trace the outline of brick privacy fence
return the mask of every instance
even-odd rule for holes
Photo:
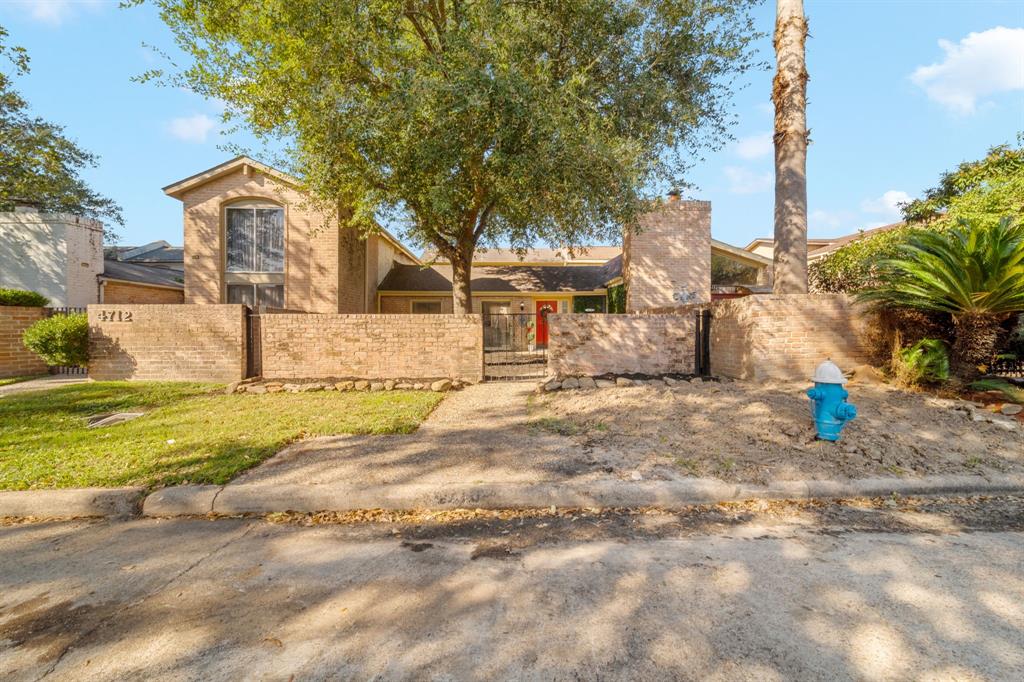
[[[271,314],[259,316],[262,375],[269,378],[453,379],[477,382],[483,379],[482,359],[483,355],[482,322],[480,315],[416,315]]]
[[[39,356],[25,348],[22,339],[23,332],[35,322],[46,317],[46,309],[40,307],[0,306],[0,378],[41,374],[46,373],[48,368]]]
[[[711,370],[713,374],[748,380],[775,379],[809,381],[817,365],[829,357],[844,370],[868,362],[869,353],[863,339],[867,318],[846,295],[839,294],[816,294],[812,295],[788,295],[754,296],[718,301],[712,304],[711,345]]]
[[[655,375],[681,373],[688,374],[694,372],[695,319],[693,313],[682,315],[557,314],[549,316],[548,369],[554,374],[572,376],[612,374],[640,374]]]
[[[244,379],[246,369],[246,327],[244,306],[235,304],[195,305],[131,304],[94,304],[88,306],[90,345],[89,376],[97,380],[119,380],[123,379],[228,382]]]

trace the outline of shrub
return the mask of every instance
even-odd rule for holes
[[[47,306],[50,302],[48,298],[38,293],[31,291],[15,289],[8,289],[0,288],[0,306],[12,306],[43,307]]]
[[[77,366],[86,365],[88,358],[88,328],[87,315],[83,313],[68,315],[58,315],[40,320],[28,328],[23,335],[23,342],[26,347],[41,357],[48,366]]]
[[[621,284],[609,287],[607,291],[608,303],[608,313],[617,314],[621,314],[625,313],[625,286]]]
[[[898,352],[898,365],[895,369],[897,376],[908,383],[941,383],[949,380],[949,358],[945,343],[938,339],[922,339],[913,345]]]

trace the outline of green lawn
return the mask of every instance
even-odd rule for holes
[[[20,376],[14,377],[0,378],[0,387],[18,383],[34,379],[39,378],[47,375],[31,375],[29,376]]]
[[[438,393],[420,391],[283,393],[256,395],[223,395],[221,387],[205,384],[122,382],[95,382],[0,399],[0,490],[130,485],[159,486],[185,482],[222,484],[268,457],[290,442],[308,436],[353,433],[405,433],[413,431],[444,396]],[[145,416],[114,426],[86,429],[86,417],[99,413],[145,411]]]

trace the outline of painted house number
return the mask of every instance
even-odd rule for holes
[[[133,314],[131,311],[113,310],[102,310],[99,314],[99,320],[102,322],[133,322]]]

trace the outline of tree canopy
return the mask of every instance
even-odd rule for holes
[[[736,77],[754,66],[750,43],[756,36],[748,11],[758,0],[371,0],[330,4],[315,0],[152,0],[183,50],[195,60],[189,67],[144,75],[226,102],[226,115],[265,138],[287,142],[287,165],[317,200],[336,208],[347,223],[369,234],[380,221],[404,226],[405,235],[421,246],[429,245],[454,264],[456,308],[467,309],[469,267],[476,244],[504,244],[520,249],[541,242],[571,248],[592,240],[616,237],[648,206],[642,191],[657,184],[685,185],[685,170],[702,148],[718,146],[728,137],[728,100]]]
[[[896,256],[917,230],[946,231],[965,221],[975,226],[994,228],[1005,218],[1014,223],[1024,219],[1024,136],[1019,136],[1017,146],[1002,145],[991,148],[983,159],[961,163],[955,170],[942,174],[938,185],[902,208],[906,225],[857,240],[812,263],[810,269],[812,290],[828,292],[853,292],[879,285],[879,263]]]
[[[28,104],[13,87],[12,77],[0,68],[0,211],[10,211],[18,202],[25,202],[47,212],[61,212],[122,223],[121,210],[116,203],[92,190],[79,176],[81,169],[97,165],[98,158],[80,147],[65,135],[62,127],[30,115]],[[7,31],[0,26],[0,61],[7,60],[13,65],[13,75],[28,73],[29,59],[24,48],[6,46]]]

